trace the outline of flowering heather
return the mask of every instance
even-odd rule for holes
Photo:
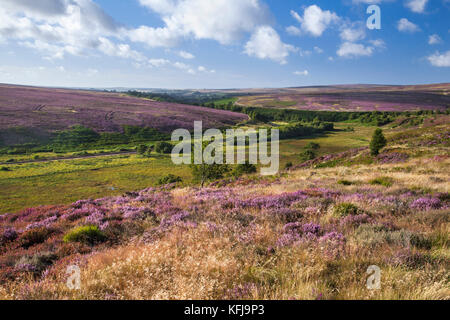
[[[16,239],[17,239],[18,235],[17,231],[13,228],[8,228],[4,230],[2,235],[0,239],[3,241],[12,241]]]
[[[378,162],[382,164],[399,163],[401,163],[406,161],[409,159],[409,155],[402,153],[393,152],[391,153],[386,153],[380,154],[377,158]]]
[[[156,128],[163,132],[170,132],[179,128],[193,129],[194,121],[202,120],[206,128],[218,128],[228,125],[232,125],[248,119],[246,115],[228,111],[170,103],[158,102],[126,96],[116,93],[105,93],[86,91],[12,86],[0,85],[0,129],[16,127],[58,130],[66,129],[76,125],[80,125],[91,128],[100,132],[117,132],[125,125],[148,127]]]
[[[229,183],[205,188],[187,187],[182,189],[161,187],[94,200],[78,201],[72,205],[39,207],[8,215],[0,220],[0,298],[13,299],[215,299],[448,299],[448,225],[449,189],[447,180],[449,158],[437,164],[429,162],[429,152],[425,157],[406,160],[407,164],[363,165],[335,168],[295,169],[274,179],[246,177]],[[89,243],[77,239],[67,244],[62,240],[73,230],[87,226],[96,227],[103,241]],[[83,287],[81,291],[65,290],[66,266],[76,264],[82,271]],[[371,264],[380,267],[387,282],[374,292],[366,289],[367,269]],[[368,183],[381,173],[396,180],[392,186],[381,187]],[[342,203],[351,204],[349,214],[336,215],[334,209]],[[336,183],[339,179],[359,182],[345,187]],[[434,183],[421,186],[431,176],[435,178]],[[50,251],[46,257],[40,253]]]
[[[413,202],[412,203],[410,207],[413,209],[415,209],[423,211],[436,210],[442,208],[442,203],[440,199],[436,198],[427,197],[423,197],[418,199]]]
[[[253,291],[257,290],[257,286],[253,283],[247,283],[245,284],[236,286],[233,288],[228,290],[226,294],[226,297],[230,300],[242,300],[248,298],[249,298]]]

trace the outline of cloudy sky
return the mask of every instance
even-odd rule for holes
[[[49,86],[90,87],[193,88],[277,87],[361,83],[412,84],[442,82],[450,82],[450,0],[194,0],[0,0],[0,82]],[[367,10],[371,3],[381,7],[381,30],[367,29]]]

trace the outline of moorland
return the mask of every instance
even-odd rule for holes
[[[0,298],[9,299],[417,299],[449,299],[448,277],[449,263],[449,146],[450,141],[448,84],[420,86],[345,86],[279,89],[172,91],[135,90],[115,92],[24,87],[0,85]],[[171,130],[178,128],[192,129],[194,120],[202,120],[206,128],[278,128],[281,136],[280,155],[282,170],[272,178],[234,169],[200,188],[189,166],[174,166],[167,151]],[[70,264],[81,267],[82,290],[71,290],[66,286],[67,268]],[[382,271],[381,289],[371,291],[366,287],[367,267],[377,265]],[[381,127],[387,142],[376,156],[369,147],[374,131]]]

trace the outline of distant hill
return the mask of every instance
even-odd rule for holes
[[[162,132],[169,133],[175,129],[180,128],[192,129],[194,121],[203,120],[204,127],[213,127],[218,128],[248,119],[247,115],[221,110],[217,110],[195,106],[158,102],[131,97],[118,93],[46,88],[6,85],[0,85],[0,138],[4,144],[14,144],[27,142],[26,135],[43,136],[58,130],[64,130],[76,125],[81,125],[93,129],[98,132],[119,132],[126,125],[156,128]]]
[[[278,108],[286,108],[304,110],[329,111],[405,111],[432,110],[444,110],[450,107],[450,83],[444,84],[434,84],[428,85],[406,86],[368,85],[345,85],[314,87],[287,88],[281,89],[256,89],[249,91],[250,95],[246,96],[240,98],[237,103],[244,106],[254,106]]]

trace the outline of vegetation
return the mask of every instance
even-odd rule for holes
[[[173,145],[167,142],[158,142],[155,147],[155,151],[158,153],[165,154],[170,154],[172,153]]]
[[[376,178],[371,180],[370,183],[370,184],[375,185],[380,185],[386,187],[390,187],[393,185],[394,181],[391,177],[378,177]]]
[[[65,243],[76,242],[83,243],[91,245],[105,241],[106,237],[102,231],[96,226],[91,225],[89,226],[81,226],[69,231],[68,233],[64,235],[63,240]]]
[[[158,185],[165,185],[169,184],[180,183],[183,181],[181,177],[173,175],[174,174],[169,174],[165,176],[158,180]]]
[[[257,168],[254,164],[250,164],[248,161],[244,164],[238,164],[233,171],[233,175],[236,177],[239,177],[246,174],[253,174],[257,172]]]
[[[359,210],[357,206],[351,203],[340,203],[335,206],[333,211],[335,216],[340,217],[345,217],[351,215],[357,215]]]
[[[378,128],[379,129],[376,129],[372,138],[370,145],[371,155],[375,156],[379,155],[381,149],[382,149],[387,145],[387,141],[384,135],[382,129]]]

